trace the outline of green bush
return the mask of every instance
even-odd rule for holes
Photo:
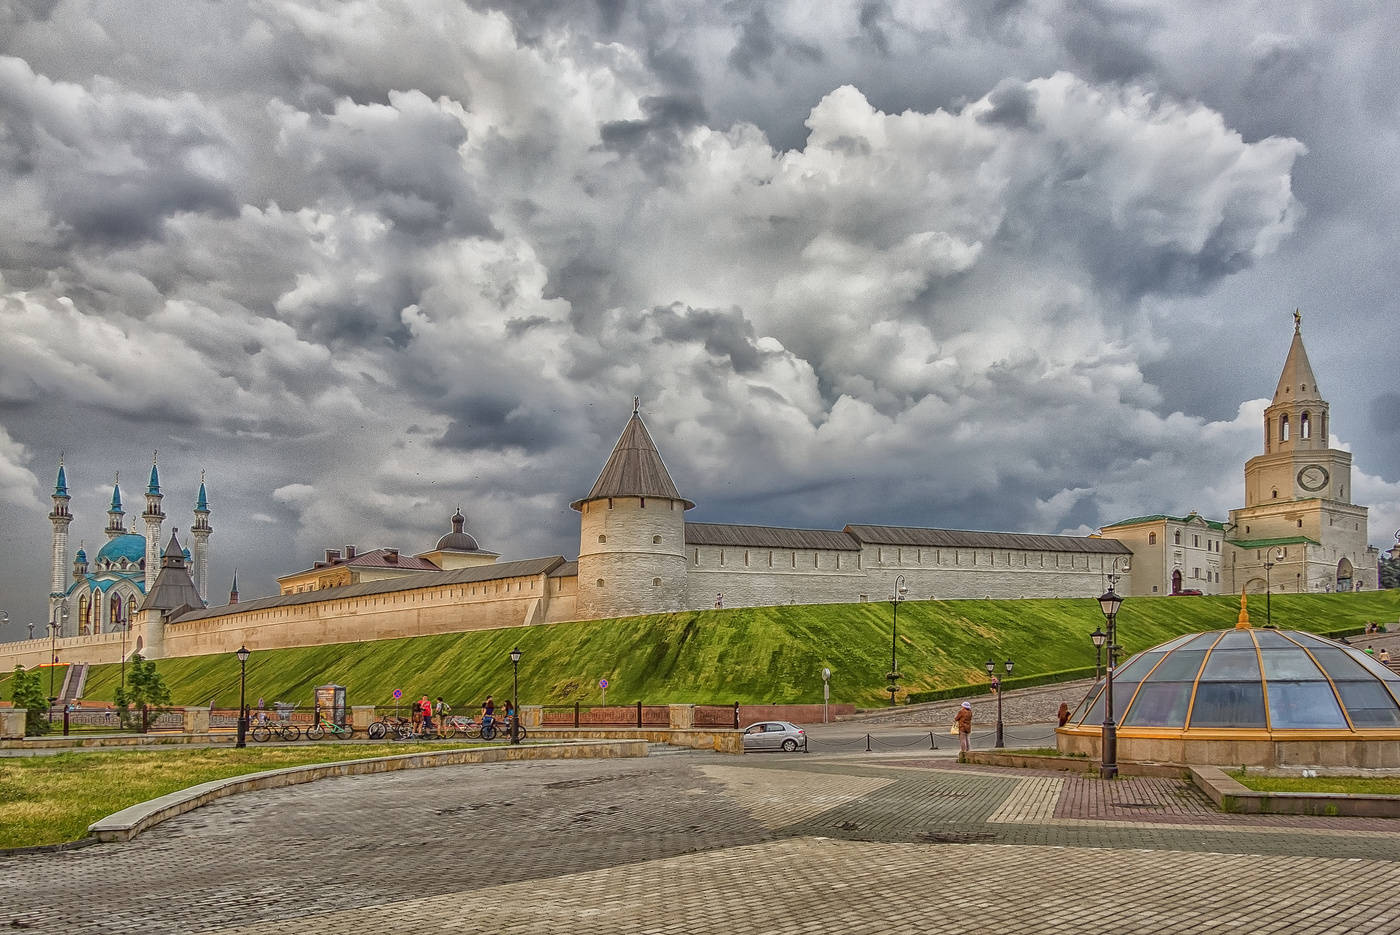
[[[45,734],[51,729],[48,719],[48,701],[43,688],[38,670],[26,671],[22,665],[17,665],[13,673],[11,699],[16,709],[23,708],[26,712],[25,736],[37,736]]]

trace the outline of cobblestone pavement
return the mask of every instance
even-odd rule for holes
[[[1074,710],[1094,683],[1091,678],[1023,689],[1008,690],[1003,696],[1002,717],[1005,724],[1055,723],[1060,702],[1066,702]],[[919,726],[947,729],[964,698],[914,705],[893,707],[887,710],[873,709],[845,719],[840,723],[894,726]],[[984,727],[993,724],[996,716],[996,695],[990,691],[967,699],[973,703],[975,727]]]
[[[637,933],[1086,931],[1368,933],[1400,931],[1400,820],[1223,815],[1185,783],[1161,779],[1116,780],[958,765],[943,756],[678,754],[634,760],[546,761],[465,766],[344,778],[232,797],[170,821],[130,842],[0,859],[0,925],[40,933],[212,933],[248,935],[451,932]]]

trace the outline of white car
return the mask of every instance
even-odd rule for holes
[[[807,738],[804,730],[791,722],[781,721],[757,722],[745,729],[743,735],[743,747],[746,753],[769,750],[780,750],[791,752],[799,750],[807,751]]]

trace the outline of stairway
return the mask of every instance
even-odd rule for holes
[[[87,663],[76,663],[68,666],[58,698],[61,705],[76,701],[81,698],[89,668]]]

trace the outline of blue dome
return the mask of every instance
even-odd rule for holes
[[[103,545],[96,558],[96,563],[100,565],[106,561],[117,562],[124,558],[131,563],[136,563],[144,560],[146,555],[146,539],[138,534],[124,534],[113,539]]]

